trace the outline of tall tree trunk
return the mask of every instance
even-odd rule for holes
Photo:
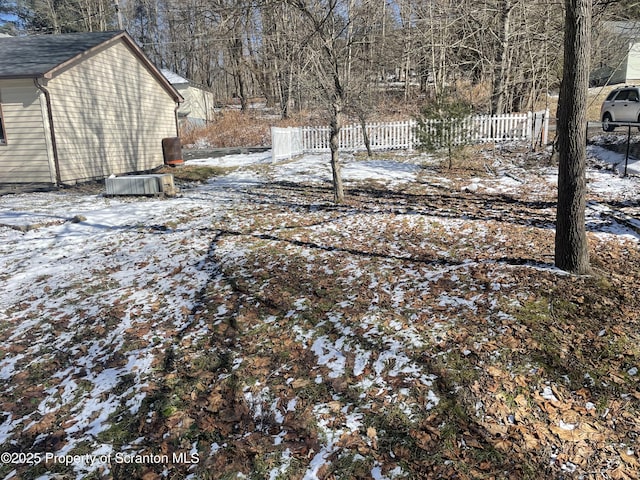
[[[334,201],[336,204],[340,204],[344,202],[344,190],[341,172],[341,165],[339,155],[339,135],[342,124],[342,107],[337,100],[332,106],[330,125],[330,140],[331,164],[333,177],[334,197]]]
[[[370,139],[367,130],[367,122],[366,115],[363,109],[358,112],[358,117],[362,131],[363,139],[364,144],[367,151],[367,156],[370,157],[372,156],[372,152]]]
[[[555,245],[555,263],[557,267],[573,273],[584,274],[589,272],[589,256],[585,222],[586,171],[586,117],[589,70],[591,23],[592,0],[565,0],[565,20],[564,67],[558,109],[558,151],[559,155],[558,198]]]
[[[492,94],[492,114],[500,114],[504,113],[506,91],[510,67],[510,52],[511,20],[511,13],[514,7],[511,0],[505,0],[502,2],[501,21],[500,25],[502,30],[499,47],[499,58],[497,59],[500,63],[499,70],[495,75]]]
[[[231,31],[235,38],[231,39],[230,43],[229,52],[231,58],[232,72],[235,88],[235,95],[239,98],[242,112],[246,112],[248,108],[248,104],[244,74],[243,43],[241,37],[241,31],[238,25],[235,25]]]

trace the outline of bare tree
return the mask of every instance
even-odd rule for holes
[[[300,15],[301,27],[296,40],[302,52],[304,69],[296,72],[298,79],[303,79],[308,97],[316,100],[327,115],[330,128],[329,137],[334,193],[334,200],[338,203],[344,202],[344,192],[339,151],[339,137],[347,112],[357,116],[366,133],[366,120],[374,108],[371,88],[377,83],[376,79],[382,63],[372,58],[376,35],[385,32],[387,25],[384,17],[387,8],[372,0],[323,0],[314,2],[307,0],[284,0]],[[383,21],[377,20],[373,12],[381,13]],[[402,61],[406,72],[407,58]]]
[[[511,29],[511,17],[515,4],[512,0],[501,0],[499,7],[499,41],[497,45],[497,52],[496,61],[497,71],[494,78],[492,92],[491,109],[491,113],[496,114],[500,114],[504,113],[505,106],[506,86],[508,82],[508,76],[511,72],[511,57],[510,53]]]
[[[339,7],[344,7],[339,0],[325,0],[307,4],[306,0],[287,0],[302,16],[307,24],[306,39],[304,44],[308,49],[313,66],[313,73],[312,78],[322,97],[326,111],[329,117],[330,131],[329,143],[331,154],[331,161],[334,195],[334,202],[339,203],[344,203],[344,190],[341,172],[341,164],[339,154],[339,136],[343,123],[344,112],[347,100],[347,92],[345,84],[345,68],[347,56],[347,43],[346,39],[347,27],[350,20],[344,16],[344,12],[339,11]]]
[[[555,247],[555,265],[561,269],[578,274],[585,274],[590,271],[588,246],[585,223],[586,169],[586,125],[587,93],[589,78],[589,70],[592,0],[565,0],[564,67],[558,109],[558,138],[557,142],[559,158],[558,195]]]
[[[37,33],[50,33],[54,34],[89,31],[101,31],[117,27],[113,2],[106,0],[18,0],[12,3],[13,8],[10,12],[19,18],[28,32]]]
[[[246,108],[249,96],[262,95],[270,106],[280,103],[282,116],[288,116],[294,108],[333,104],[343,104],[337,111],[338,124],[347,104],[354,108],[358,97],[364,105],[381,96],[350,93],[375,84],[378,91],[396,95],[389,81],[401,82],[405,102],[415,99],[414,81],[419,80],[421,91],[440,97],[463,82],[472,83],[488,94],[474,99],[477,108],[496,111],[530,108],[542,89],[559,84],[559,42],[556,28],[559,6],[550,0],[482,0],[236,0],[122,0],[116,13],[113,0],[15,0],[13,9],[29,32],[56,33],[117,28],[119,12],[124,27],[158,66],[170,68],[197,83],[208,86],[223,100],[235,95]],[[322,73],[315,87],[322,82],[335,97],[330,102],[308,90],[310,73]],[[334,78],[326,83],[334,74],[338,76],[339,89]],[[368,106],[359,112],[370,113]]]

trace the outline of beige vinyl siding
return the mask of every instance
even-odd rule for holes
[[[163,164],[162,138],[176,136],[175,103],[167,91],[123,42],[117,42],[109,47],[93,54],[72,65],[49,81],[46,88],[50,91],[57,143],[62,183],[102,178],[110,175],[150,170]]]
[[[635,84],[637,85],[640,81],[640,43],[632,42],[630,45],[627,57],[627,66],[626,77],[625,82],[629,84]]]
[[[43,94],[35,87],[33,80],[0,80],[0,99],[4,121],[6,144],[0,145],[0,183],[55,183],[55,174],[51,152],[47,126],[45,122],[45,111]]]
[[[177,87],[179,92],[184,98],[184,102],[180,104],[178,113],[185,115],[187,119],[195,120],[199,120],[203,122],[208,122],[213,120],[214,109],[215,101],[213,93],[197,87],[186,85],[181,85]]]

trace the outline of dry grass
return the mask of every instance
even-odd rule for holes
[[[270,145],[270,139],[269,122],[254,113],[243,113],[237,110],[228,109],[221,112],[217,115],[214,121],[202,127],[191,127],[181,132],[181,141],[184,146],[195,145],[206,147],[233,147]]]
[[[588,99],[587,116],[588,120],[592,121],[596,121],[600,120],[600,108],[602,103],[610,92],[615,88],[619,87],[619,85],[612,86],[607,86],[595,88],[590,89]]]
[[[270,127],[275,126],[284,127],[306,125],[316,125],[328,123],[320,115],[305,111],[300,112],[285,119],[279,119],[277,115],[255,111],[243,112],[237,109],[227,109],[219,112],[211,123],[201,127],[192,127],[183,128],[180,136],[182,145],[187,146],[223,148],[231,147],[265,146],[270,145]]]
[[[270,146],[270,130],[272,126],[284,127],[306,125],[328,125],[328,120],[322,113],[306,111],[297,112],[286,119],[277,118],[274,114],[269,115],[255,111],[244,112],[234,109],[226,109],[217,114],[213,122],[201,127],[194,126],[183,128],[180,135],[182,145],[188,148],[214,148],[260,146]],[[415,104],[386,100],[376,110],[367,121],[392,121],[411,117],[417,113]],[[357,123],[357,118],[347,117],[346,123]]]

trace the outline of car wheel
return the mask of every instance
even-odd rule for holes
[[[610,114],[606,112],[603,116],[602,121],[602,127],[603,131],[607,132],[611,132],[615,129],[615,125],[611,123],[612,119]]]

